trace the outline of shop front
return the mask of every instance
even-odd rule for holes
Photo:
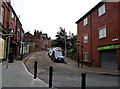
[[[120,45],[110,45],[108,46],[103,46],[98,48],[99,52],[100,62],[100,66],[103,67],[110,68],[119,69],[119,62],[120,60],[118,56],[120,55],[120,53],[119,55],[117,51],[119,50]]]

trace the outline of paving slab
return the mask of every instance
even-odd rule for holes
[[[2,87],[48,87],[48,85],[39,79],[34,79],[33,75],[28,72],[23,63],[24,62],[19,62],[15,61],[14,63],[9,63],[8,65],[8,69],[6,69],[6,62],[2,63]]]
[[[109,75],[113,75],[120,76],[120,70],[109,68],[105,68],[92,66],[91,67],[84,65],[83,65],[82,69],[81,67],[81,63],[79,64],[80,66],[78,67],[77,66],[77,61],[71,59],[67,57],[65,57],[65,62],[70,65],[77,68],[80,68],[78,69],[83,72],[88,72],[102,74]]]

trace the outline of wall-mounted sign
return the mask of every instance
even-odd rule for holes
[[[114,49],[115,47],[115,45],[112,45],[108,46],[100,47],[101,50],[108,49]]]
[[[10,24],[9,27],[9,29],[15,29],[15,26]]]
[[[113,39],[111,40],[113,41],[117,41],[119,39],[117,38]]]

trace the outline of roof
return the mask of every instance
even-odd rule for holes
[[[97,8],[102,4],[105,2],[100,1],[102,2],[100,2],[94,7],[89,11],[82,17],[77,21],[75,23],[77,24],[82,20],[88,16],[90,14]]]
[[[33,36],[31,33],[27,32],[23,35],[27,36],[25,35],[29,35]]]

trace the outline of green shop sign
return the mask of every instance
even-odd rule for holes
[[[100,47],[101,50],[108,49],[114,49],[116,47],[113,45],[109,46]]]

